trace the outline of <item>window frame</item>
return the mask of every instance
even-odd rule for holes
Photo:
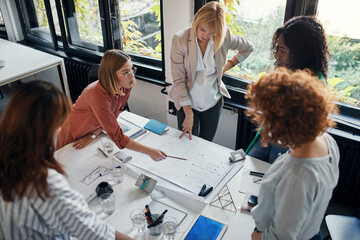
[[[25,38],[24,43],[37,48],[48,48],[52,53],[54,49],[61,57],[63,51],[66,56],[79,58],[96,64],[100,62],[103,54],[106,50],[116,48],[121,49],[120,13],[118,7],[118,0],[98,0],[104,45],[101,47],[95,44],[81,42],[83,43],[76,45],[70,43],[68,39],[76,38],[73,31],[66,31],[74,26],[69,25],[67,19],[74,11],[74,0],[55,0],[56,9],[59,20],[60,32],[61,36],[56,34],[51,7],[50,0],[44,0],[49,24],[51,41],[50,43],[35,35],[28,29],[27,25],[28,11],[24,6],[24,2],[31,3],[34,1],[22,0],[16,0],[16,6],[18,11],[22,29]],[[163,0],[160,0],[161,22],[161,35],[162,33],[161,43],[162,49],[161,60],[154,58],[127,52],[131,57],[138,69],[137,78],[159,85],[166,86],[165,75],[164,36],[163,13]],[[32,16],[32,19],[36,20],[36,16]],[[89,47],[97,50],[92,50],[85,47]],[[118,29],[117,32],[112,29]]]

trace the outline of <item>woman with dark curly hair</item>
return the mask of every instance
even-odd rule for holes
[[[338,147],[334,139],[326,132],[327,128],[336,125],[329,117],[329,113],[337,113],[338,109],[326,87],[307,71],[298,70],[294,72],[281,68],[273,73],[265,75],[259,80],[248,87],[247,100],[249,98],[247,115],[257,124],[262,124],[262,141],[264,145],[268,142],[277,143],[283,147],[289,145],[289,151],[279,157],[265,174],[260,189],[258,199],[258,205],[252,209],[251,214],[255,221],[256,228],[252,235],[252,239],[321,239],[320,226],[326,209],[338,180],[339,173],[338,164],[340,156]]]
[[[325,32],[322,26],[315,17],[307,16],[299,16],[291,19],[285,23],[285,25],[277,29],[273,36],[271,51],[276,60],[275,65],[278,66],[283,66],[294,70],[299,69],[310,69],[314,75],[318,76],[320,80],[327,77],[328,65],[328,60],[330,59],[330,55],[326,39]]]
[[[330,58],[328,47],[324,30],[322,26],[316,18],[309,16],[299,16],[293,18],[288,21],[281,27],[277,29],[273,36],[271,51],[276,61],[275,63],[276,67],[282,66],[293,70],[302,69],[311,69],[312,75],[317,76],[320,81],[326,84],[326,80],[328,68],[328,61]],[[273,163],[278,156],[286,152],[288,149],[287,147],[283,148],[276,144],[269,143],[267,147],[263,147],[261,143],[260,132],[258,132],[256,136],[246,151],[248,155],[268,162]]]

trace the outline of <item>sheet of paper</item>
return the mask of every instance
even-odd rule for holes
[[[70,187],[83,195],[87,202],[93,199],[96,195],[95,191],[96,187],[100,182],[104,181],[108,181],[110,177],[110,169],[115,167],[120,164],[107,158],[100,157],[95,154],[84,154],[84,151],[80,151],[76,150],[70,145],[65,146],[66,150],[61,152],[62,156],[61,157],[62,161],[60,162],[64,165],[64,169],[68,177],[67,179]],[[78,158],[76,158],[77,153],[81,153]],[[68,155],[70,157],[65,157]]]
[[[234,164],[230,163],[228,158],[232,150],[204,140],[194,136],[191,141],[186,137],[179,139],[181,132],[173,128],[171,128],[161,136],[156,134],[149,133],[138,141],[147,146],[163,150],[168,155],[184,158],[188,160],[181,160],[172,158],[168,158],[162,161],[156,162],[146,155],[126,149],[122,151],[126,151],[134,158],[128,163],[167,180],[197,195],[202,187],[205,183],[209,188],[211,186],[216,187],[220,182],[232,168]]]
[[[254,171],[258,172],[265,173],[271,165],[271,164],[268,163],[254,158],[248,157],[247,158],[244,166],[242,178],[239,191],[243,193],[249,193],[257,196],[258,195],[262,179],[262,177],[258,177],[256,176],[250,175],[250,171]]]

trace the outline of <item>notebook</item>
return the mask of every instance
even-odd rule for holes
[[[143,127],[148,130],[156,133],[160,135],[165,131],[167,130],[168,126],[167,124],[160,122],[154,119],[150,119],[148,123]]]

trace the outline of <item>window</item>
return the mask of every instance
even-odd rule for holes
[[[325,1],[319,1],[317,9],[317,16],[325,28],[332,58],[329,64],[329,69],[328,84],[333,87],[337,92],[337,98],[344,103],[354,105],[360,107],[360,29],[354,25],[356,22],[360,22],[360,17],[358,14],[360,3],[354,0],[344,0],[340,3],[335,0],[329,0]]]
[[[7,39],[7,35],[5,25],[1,11],[0,12],[0,38],[2,38]]]
[[[157,79],[165,79],[163,70],[161,14],[162,4],[162,0],[110,0],[106,1],[92,0],[17,0],[17,5],[23,25],[25,39],[30,42],[51,48],[55,50],[62,50],[69,55],[97,61],[101,58],[103,52],[109,49],[117,48],[129,53],[132,57],[134,61],[139,67],[139,74],[153,72]]]
[[[328,84],[333,87],[337,97],[342,114],[359,119],[360,95],[360,32],[354,24],[360,20],[360,18],[356,11],[360,5],[356,0],[346,0],[340,4],[337,0],[324,1],[310,0],[294,1],[296,0],[276,0],[272,1],[262,0],[255,1],[247,0],[235,0],[231,1],[223,0],[219,1],[226,9],[227,14],[226,18],[228,27],[235,33],[243,36],[253,42],[255,46],[255,51],[239,66],[235,67],[222,78],[233,96],[231,98],[237,102],[244,103],[243,95],[249,82],[260,77],[262,72],[266,72],[273,69],[273,64],[275,60],[271,58],[270,51],[270,46],[273,34],[278,27],[283,25],[284,21],[298,15],[316,15],[325,28],[327,34],[327,38],[332,59],[329,63],[329,67]],[[233,56],[236,52],[230,52],[228,58]]]
[[[122,39],[123,47],[126,52],[148,56],[161,59],[161,13],[159,0],[155,1],[151,0],[145,1],[133,1],[126,5],[127,0],[120,0],[119,5],[120,10],[122,31]],[[120,6],[124,6],[122,9]]]
[[[234,1],[232,5],[228,4],[225,4],[226,0],[221,0],[222,5],[226,8],[227,15],[226,17],[228,26],[233,32],[238,33],[252,42],[255,46],[255,50],[239,67],[239,65],[235,67],[227,74],[244,79],[251,80],[257,79],[260,74],[268,71],[273,68],[274,61],[271,57],[270,52],[272,37],[276,29],[283,24],[285,12],[286,2],[288,0],[272,0],[274,1],[262,0],[254,1],[250,0]],[[233,51],[232,50],[230,58],[237,52]],[[240,29],[235,32],[236,28]]]

